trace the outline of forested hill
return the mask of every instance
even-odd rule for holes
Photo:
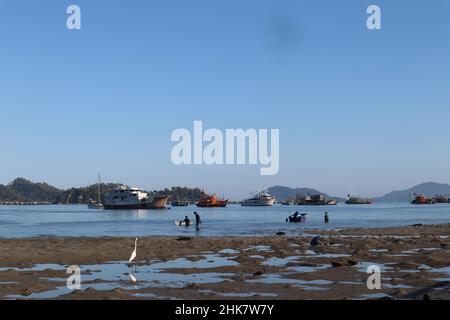
[[[0,202],[34,202],[51,203],[74,204],[81,204],[86,203],[90,200],[97,200],[99,192],[99,184],[95,184],[88,186],[63,190],[42,182],[36,183],[22,178],[18,178],[6,185],[0,185]],[[173,199],[196,201],[201,197],[202,192],[200,188],[173,187],[171,189],[148,191],[151,194],[163,194],[168,195]],[[100,186],[101,194],[101,198],[113,189],[122,184],[120,183],[102,183]]]

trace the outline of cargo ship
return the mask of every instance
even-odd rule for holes
[[[104,209],[114,210],[127,209],[165,209],[169,196],[159,195],[154,196],[152,200],[150,200],[148,195],[149,194],[138,188],[131,188],[124,186],[120,186],[105,196],[103,205]]]
[[[416,196],[414,200],[410,203],[417,205],[429,205],[436,204],[436,199],[434,198],[428,198],[422,195],[418,195],[420,196]]]
[[[350,205],[369,205],[373,204],[373,200],[368,198],[366,199],[361,198],[357,197],[353,197],[349,196],[349,198],[345,203],[345,204]]]
[[[196,205],[197,207],[204,208],[222,208],[227,206],[229,200],[221,198],[222,199],[218,199],[215,194],[213,195],[208,195],[210,194],[203,193],[202,197],[201,198]]]

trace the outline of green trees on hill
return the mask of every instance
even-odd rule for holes
[[[0,202],[45,202],[67,204],[81,204],[86,203],[90,200],[98,200],[99,184],[94,184],[89,186],[77,188],[71,188],[66,190],[62,190],[45,183],[35,183],[23,178],[18,178],[7,185],[0,185]],[[201,196],[202,192],[200,188],[174,187],[169,189],[149,191],[149,195],[160,194],[167,195],[176,200],[198,201]],[[101,200],[103,201],[103,196],[120,185],[120,183],[103,183],[101,186]]]

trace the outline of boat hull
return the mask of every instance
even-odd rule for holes
[[[131,204],[105,204],[103,205],[104,209],[111,210],[132,210],[147,209],[145,210],[152,209],[165,209],[168,199],[168,197],[158,196],[160,197],[155,197],[154,201],[148,202],[139,203]]]
[[[248,207],[268,207],[273,206],[275,201],[273,200],[268,200],[270,201],[266,201],[250,202],[243,202],[242,201],[241,206]]]
[[[200,208],[223,208],[227,206],[228,202],[227,200],[223,201],[220,201],[216,203],[197,203],[196,206]]]
[[[100,203],[91,203],[89,204],[88,205],[88,209],[95,209],[100,210],[98,209],[102,209],[105,207]]]

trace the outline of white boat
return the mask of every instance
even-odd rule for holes
[[[88,206],[89,209],[103,209],[104,207],[102,203],[101,202],[101,182],[100,175],[98,175],[99,182],[98,187],[98,200],[96,201],[89,201]]]
[[[275,202],[276,199],[266,191],[260,191],[258,190],[256,194],[252,197],[241,202],[242,207],[243,206],[272,206]]]
[[[120,186],[107,195],[106,194],[103,205],[105,209],[165,209],[168,200],[168,196],[156,196],[150,201],[148,194],[142,190],[138,188],[131,188],[124,186]]]

